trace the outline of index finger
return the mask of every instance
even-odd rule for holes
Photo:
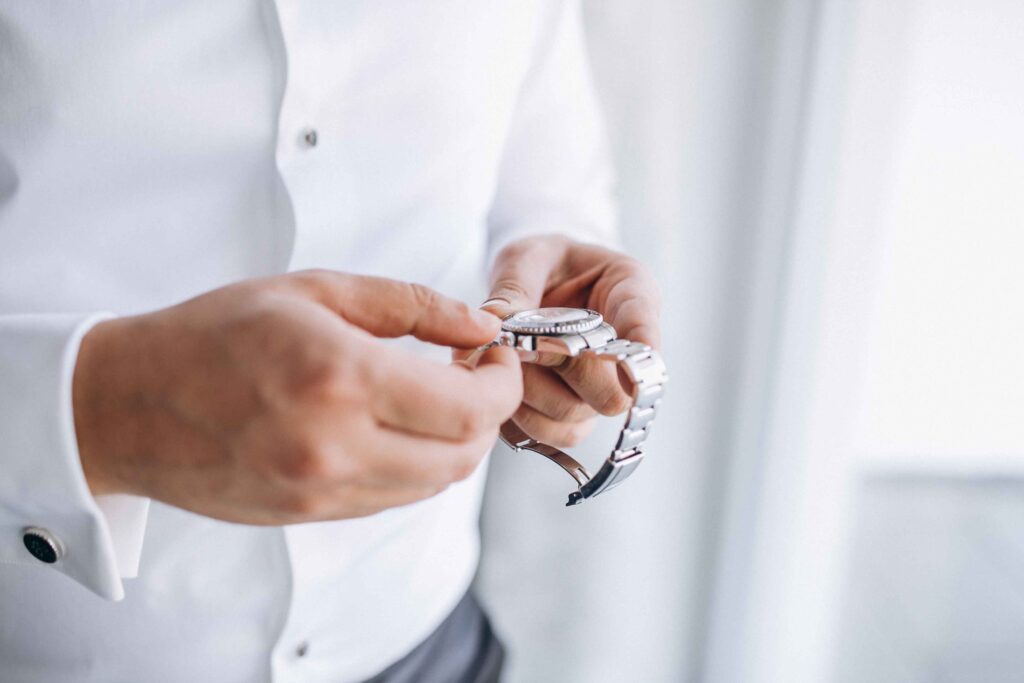
[[[398,349],[385,348],[376,365],[379,371],[373,386],[382,388],[372,393],[370,409],[376,419],[391,428],[417,434],[456,441],[465,441],[486,430],[500,425],[512,415],[522,400],[522,377],[516,353],[510,348],[496,347],[483,352],[475,369],[460,363],[445,365],[429,361]]]
[[[494,338],[500,328],[500,320],[492,314],[475,309],[463,302],[452,299],[426,286],[378,277],[353,275],[324,270],[294,272],[283,277],[305,288],[319,302],[332,310],[350,323],[379,337],[398,337],[412,334],[419,339],[441,345],[465,348],[471,348],[485,343]]]
[[[606,319],[616,330],[618,338],[643,343],[656,348],[660,347],[661,339],[659,316],[660,312],[660,298],[657,285],[652,275],[643,267],[623,264],[619,278],[612,281],[604,298],[603,313]]]

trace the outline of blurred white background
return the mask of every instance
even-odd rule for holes
[[[656,269],[665,295],[666,356],[673,379],[641,471],[613,494],[578,508],[562,508],[569,478],[540,457],[495,451],[484,518],[485,555],[478,584],[511,651],[510,683],[548,681],[871,682],[1024,681],[1024,4],[1016,0],[591,0],[587,5],[592,58],[619,167],[622,233],[628,249]],[[584,449],[593,462],[617,425],[609,424]]]

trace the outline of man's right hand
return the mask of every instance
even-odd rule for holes
[[[459,364],[443,365],[384,344],[375,338],[409,335],[444,346],[470,348],[490,342],[499,331],[500,320],[418,285],[317,270],[237,283],[156,312],[101,322],[83,338],[73,380],[74,420],[84,473],[93,494],[128,493],[149,497],[211,517],[249,524],[275,524],[358,517],[426,498],[472,473],[495,439],[500,424],[514,413],[522,398],[521,374],[515,352],[504,347],[489,350],[474,369]]]

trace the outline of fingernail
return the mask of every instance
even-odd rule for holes
[[[498,320],[498,317],[491,313],[480,309],[473,309],[473,316],[477,323],[484,326],[489,326],[493,325],[495,320]]]
[[[479,306],[482,308],[499,304],[503,304],[506,306],[512,305],[510,301],[504,298],[500,297],[494,297],[486,300]]]
[[[536,363],[539,359],[539,353],[535,351],[519,351],[520,361],[526,363]]]

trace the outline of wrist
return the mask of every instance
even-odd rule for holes
[[[133,492],[124,483],[118,480],[116,464],[131,432],[128,416],[120,413],[120,409],[125,403],[123,396],[126,374],[124,365],[130,362],[131,356],[118,348],[125,332],[126,319],[102,321],[92,328],[81,340],[72,380],[72,401],[75,433],[79,456],[85,478],[93,495]]]

